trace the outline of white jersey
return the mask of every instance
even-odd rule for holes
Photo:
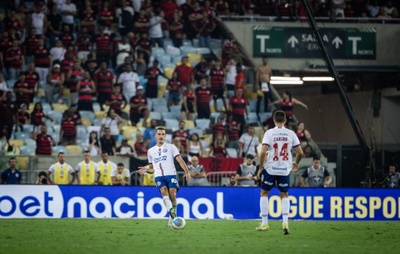
[[[69,165],[65,163],[61,164],[58,162],[56,163],[51,165],[49,169],[48,170],[49,172],[54,173],[57,164],[61,167],[59,168],[64,168],[62,167],[67,166],[68,171],[70,174],[74,173],[74,172],[73,168]]]
[[[118,172],[117,168],[114,168],[111,173],[110,176],[113,177],[117,177],[117,176],[122,179],[126,178],[130,178],[130,173],[129,169],[125,168],[125,169],[120,175]],[[122,174],[125,173],[125,175]]]
[[[149,164],[152,164],[154,171],[154,177],[172,175],[176,175],[176,169],[174,163],[174,158],[180,154],[176,146],[168,143],[165,143],[160,147],[156,145],[149,149],[147,153],[148,159]]]
[[[124,92],[128,92],[136,94],[136,84],[139,83],[139,77],[136,72],[130,71],[132,72],[124,72],[120,75],[118,79],[118,83],[122,83],[122,87]],[[125,98],[128,100],[131,98]]]
[[[299,139],[296,134],[292,131],[284,127],[280,128],[276,127],[275,128],[267,130],[264,135],[262,142],[262,145],[268,145],[268,156],[264,167],[270,175],[274,175],[285,176],[289,175],[292,169],[292,156],[291,149],[296,147],[300,145]]]

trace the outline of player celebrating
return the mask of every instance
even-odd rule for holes
[[[284,127],[286,122],[286,116],[284,112],[279,110],[274,113],[273,118],[276,127],[265,132],[262,142],[262,147],[260,157],[260,164],[263,168],[258,172],[257,176],[261,181],[260,206],[262,221],[261,225],[255,229],[258,231],[266,231],[269,229],[268,222],[268,211],[269,207],[268,198],[269,193],[276,180],[279,190],[282,203],[282,209],[283,229],[284,235],[289,234],[288,221],[288,217],[290,206],[288,196],[288,192],[290,181],[290,171],[298,171],[298,165],[303,155],[299,140],[294,132]],[[293,148],[297,151],[296,160],[292,164],[292,158],[291,149]],[[266,161],[266,156],[268,156]]]
[[[155,181],[163,199],[163,202],[168,211],[170,216],[168,226],[171,227],[171,222],[176,216],[176,208],[177,204],[176,199],[176,193],[179,188],[174,160],[175,157],[185,172],[185,177],[188,182],[192,179],[186,164],[180,155],[176,145],[165,143],[166,133],[164,128],[158,127],[156,131],[155,137],[157,141],[156,145],[149,149],[147,153],[149,165],[145,167],[139,167],[138,171],[141,175],[146,173],[155,174]]]

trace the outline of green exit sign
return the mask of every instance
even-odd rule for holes
[[[258,57],[295,58],[322,58],[321,50],[312,30],[309,28],[287,28],[277,27],[255,26],[253,29],[253,56]],[[352,28],[323,28],[319,30],[325,46],[333,58],[340,59],[376,59],[376,30],[373,28],[364,28],[360,29]]]

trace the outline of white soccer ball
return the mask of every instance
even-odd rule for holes
[[[180,217],[177,217],[172,220],[172,227],[175,229],[180,230],[184,229],[184,228],[186,224],[186,222],[184,218]]]

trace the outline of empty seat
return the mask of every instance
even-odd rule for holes
[[[165,98],[154,98],[150,101],[152,101],[152,106],[153,108],[158,107],[167,107],[167,99]]]
[[[35,153],[35,149],[36,149],[35,147],[23,145],[24,146],[20,146],[19,148],[21,156],[22,155],[31,155]]]
[[[195,128],[195,126],[194,121],[190,120],[184,120],[185,122],[185,129],[190,129]]]
[[[78,145],[67,145],[66,148],[67,150],[69,155],[78,155],[82,154],[82,147]]]
[[[176,65],[177,65],[178,62],[181,62],[182,58],[182,56],[180,55],[176,55],[178,56],[174,56],[173,55],[172,60],[171,62]]]
[[[57,124],[61,124],[62,119],[63,115],[63,113],[62,112],[51,110],[53,111],[49,111],[45,113],[48,115],[52,120],[53,118],[53,123]]]
[[[86,140],[86,139],[88,135],[87,131],[85,126],[81,125],[78,125],[77,128],[77,138],[82,140]]]
[[[14,133],[14,139],[22,140],[26,140],[30,138],[30,133],[20,132],[16,132],[18,133]]]
[[[36,147],[36,141],[28,137],[28,138],[25,139],[24,142],[25,145],[33,147]]]
[[[204,130],[208,128],[209,128],[210,123],[210,119],[197,119],[195,120],[196,126],[196,127]]]
[[[107,112],[105,111],[95,111],[95,118],[98,119],[102,119],[106,117],[107,116]]]
[[[172,46],[170,45],[168,45],[166,49],[166,52],[167,54],[172,56],[173,55],[181,55],[180,49]]]
[[[101,111],[101,107],[99,103],[97,102],[93,102],[93,111],[96,112],[97,112]]]
[[[250,123],[257,123],[258,125],[258,117],[256,113],[254,112],[249,112],[248,118],[249,117],[247,122]]]
[[[64,111],[68,109],[68,108],[67,104],[61,103],[53,103],[52,106],[54,111],[62,112],[63,113]]]
[[[153,47],[152,50],[152,56],[156,56],[155,57],[159,55],[165,54],[165,52],[164,48],[157,47]]]
[[[187,54],[189,62],[189,63],[200,62],[202,57],[202,55],[198,53],[189,53]]]
[[[12,145],[16,147],[20,147],[20,146],[24,145],[24,141],[22,140],[11,140],[11,139],[8,141],[10,145]]]
[[[163,55],[159,55],[156,57],[157,59],[160,63],[163,62],[171,62],[171,57],[170,55],[162,54]]]
[[[63,154],[68,154],[68,151],[66,147],[61,145],[57,146],[53,146],[52,148],[52,152],[53,154],[57,154],[61,152],[65,153]]]
[[[149,119],[162,120],[162,117],[160,112],[156,112],[152,111],[151,113],[150,111],[149,118]]]
[[[89,122],[93,122],[95,118],[95,116],[94,112],[90,111],[79,110],[81,111],[79,111],[81,118],[87,118],[91,121]]]
[[[165,125],[169,128],[173,130],[174,129],[178,129],[179,127],[179,121],[176,119],[166,118],[162,120],[166,121],[165,122]]]
[[[190,128],[189,130],[189,134],[192,135],[194,133],[199,134],[197,135],[202,136],[204,134],[204,130],[199,128]],[[185,126],[186,128],[186,125]]]
[[[209,54],[211,53],[210,49],[205,47],[201,47],[203,48],[196,48],[198,54],[203,54],[201,55]]]
[[[236,149],[234,148],[226,148],[227,152],[229,157],[234,158],[238,157],[238,153]]]
[[[172,75],[175,69],[174,67],[167,67],[165,68],[164,69],[164,73],[167,78],[170,79],[172,78]]]
[[[172,119],[177,120],[180,118],[175,116],[177,115],[171,112],[161,112],[162,116],[162,117],[163,120],[168,119]]]
[[[92,125],[92,121],[91,123],[90,119],[86,118],[81,118],[81,120],[82,124],[86,127],[88,127]]]
[[[23,132],[28,134],[32,132],[33,132],[34,128],[34,126],[30,124],[24,124],[22,127]]]

